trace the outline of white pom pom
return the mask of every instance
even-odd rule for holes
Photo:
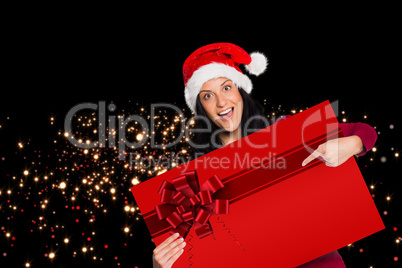
[[[251,59],[252,59],[251,63],[245,66],[247,71],[251,74],[255,75],[257,76],[261,74],[266,70],[268,63],[268,59],[262,53],[256,52],[254,52],[250,54]]]

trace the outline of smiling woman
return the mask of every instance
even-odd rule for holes
[[[225,43],[216,43],[199,48],[188,57],[183,66],[183,72],[185,87],[185,97],[188,107],[195,113],[194,142],[190,143],[195,154],[195,158],[239,139],[266,127],[269,123],[263,112],[262,106],[249,95],[252,89],[251,80],[240,70],[239,65],[244,64],[249,73],[258,75],[265,71],[267,63],[266,57],[259,53],[248,54],[241,48],[233,44]],[[377,137],[376,131],[367,124],[358,123],[340,124],[344,137],[327,141],[319,145],[317,149],[299,165],[306,165],[315,158],[321,158],[329,167],[335,167],[341,164],[354,155],[362,155],[372,148]],[[154,267],[170,267],[180,256],[183,252],[183,240],[179,240],[177,235],[173,235],[155,248],[153,257]],[[339,253],[335,250],[300,267],[331,267],[344,268],[345,266]],[[261,263],[265,262],[262,257]]]
[[[213,119],[215,124],[229,132],[237,130],[240,122],[243,108],[243,104],[241,96],[237,88],[232,82],[231,80],[224,78],[219,78],[207,81],[202,87],[200,93],[200,100],[209,118]]]
[[[195,154],[195,158],[199,156],[214,150],[222,146],[252,133],[269,125],[268,119],[264,115],[264,111],[263,107],[241,88],[239,88],[230,80],[223,78],[218,78],[205,82],[196,101],[196,112],[194,130],[203,130],[201,131],[194,131],[194,135],[192,147]]]

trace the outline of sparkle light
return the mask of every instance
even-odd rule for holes
[[[131,182],[132,182],[133,185],[136,185],[140,183],[140,182],[136,176],[135,178],[133,178]]]
[[[60,189],[65,189],[66,187],[66,183],[65,182],[61,182],[59,186]]]
[[[51,252],[49,255],[50,260],[51,259],[55,258],[55,253]]]
[[[143,136],[140,132],[139,134],[137,134],[136,138],[139,142],[140,141],[143,139]]]

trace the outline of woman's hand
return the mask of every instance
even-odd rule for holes
[[[183,249],[186,244],[183,238],[178,238],[180,234],[176,233],[169,237],[153,250],[153,268],[170,268],[183,252]]]
[[[334,167],[338,166],[342,164],[352,156],[361,153],[363,150],[363,144],[361,140],[358,136],[349,136],[336,139],[330,140],[318,146],[318,148],[303,161],[302,166],[306,165],[311,161],[319,157],[325,161],[327,166]]]

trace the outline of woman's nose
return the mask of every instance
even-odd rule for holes
[[[217,96],[217,103],[216,103],[218,107],[225,107],[227,103],[227,100],[224,96],[220,95],[221,96]]]

